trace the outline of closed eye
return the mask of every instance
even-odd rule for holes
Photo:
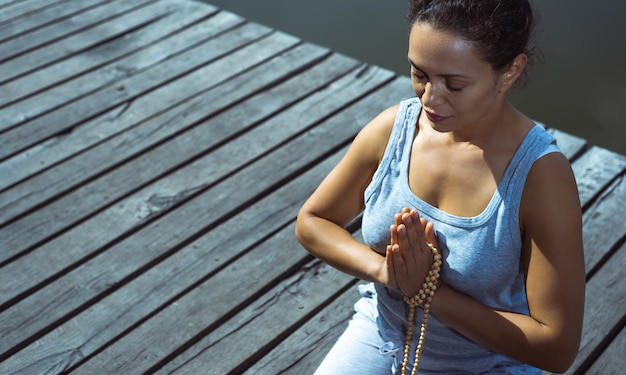
[[[411,70],[413,77],[421,81],[422,80],[427,80],[428,78],[423,72],[417,69],[413,68]]]
[[[462,91],[463,87],[454,87],[450,85],[447,85],[448,90],[455,92],[459,92]]]

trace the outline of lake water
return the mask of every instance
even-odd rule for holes
[[[547,125],[586,139],[591,143],[626,155],[626,22],[626,1],[620,0],[535,0],[535,11],[540,16],[533,43],[543,52],[544,62],[536,65],[530,73],[530,80],[524,90],[511,95],[512,101],[527,115]],[[328,47],[335,51],[407,76],[410,69],[406,61],[408,33],[404,16],[407,2],[402,0],[208,0],[206,2],[231,11],[251,20],[291,34],[309,42]]]

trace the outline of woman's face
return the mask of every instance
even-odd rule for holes
[[[496,120],[498,112],[502,105],[505,92],[508,88],[504,81],[505,74],[494,71],[490,64],[478,56],[474,47],[467,41],[451,33],[435,29],[425,23],[415,23],[410,32],[408,59],[411,65],[411,76],[413,88],[422,103],[424,110],[422,114],[435,130],[443,132],[464,130]]]

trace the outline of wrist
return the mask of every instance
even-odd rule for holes
[[[431,301],[430,308],[435,314],[440,313],[445,300],[449,299],[445,296],[453,290],[448,285],[440,281],[437,288],[437,292]]]
[[[372,253],[378,256],[370,262],[370,266],[367,272],[368,281],[374,282],[381,285],[390,286],[390,279],[388,271],[386,264],[386,260],[384,256],[372,249]]]

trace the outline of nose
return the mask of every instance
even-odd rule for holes
[[[423,94],[421,98],[422,104],[431,108],[441,103],[443,99],[444,91],[437,87],[437,85],[433,85],[429,80],[425,85]]]

